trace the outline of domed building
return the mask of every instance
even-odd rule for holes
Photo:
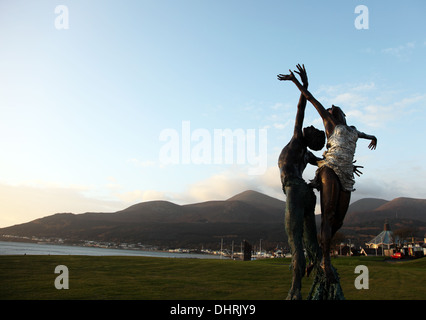
[[[395,244],[393,233],[390,229],[389,223],[386,221],[384,225],[384,230],[378,234],[378,235],[368,242],[367,241],[366,246],[370,249],[376,249],[377,253],[377,249],[381,249],[382,253],[382,255],[384,254],[384,250],[387,249],[389,250],[391,246]]]

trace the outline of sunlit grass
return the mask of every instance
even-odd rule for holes
[[[242,262],[244,261],[198,259],[156,258],[146,257],[52,256],[0,256],[0,299],[138,299],[169,300],[173,299],[204,300],[228,299],[237,300],[273,300],[285,298],[291,282],[291,273],[289,269],[290,259],[276,259]],[[379,299],[426,299],[426,258],[402,262],[389,262],[380,257],[346,257],[333,259],[332,263],[338,270],[346,299],[364,300]],[[355,278],[360,275],[354,273],[355,267],[360,264],[368,266],[369,275],[369,290],[357,290],[354,285]],[[69,290],[57,290],[54,285],[55,278],[59,275],[54,272],[56,265],[66,265],[69,270]],[[307,297],[314,275],[303,280],[303,296]]]

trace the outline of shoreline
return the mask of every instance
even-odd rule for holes
[[[114,255],[115,252],[117,255],[128,256],[164,257],[177,258],[220,259],[228,259],[227,257],[213,254],[196,252],[170,252],[166,250],[152,250],[137,248],[110,247],[106,248],[97,246],[85,246],[74,244],[67,244],[43,242],[7,241],[0,240],[0,256],[13,255],[78,255],[99,256]],[[3,253],[8,251],[11,253]]]

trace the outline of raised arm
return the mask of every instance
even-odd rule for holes
[[[307,100],[305,96],[301,93],[297,107],[297,111],[294,129],[294,135],[301,135],[303,134],[302,130]],[[300,75],[303,84],[303,88],[307,89],[308,87],[308,79],[306,71],[303,65],[303,68],[299,65],[297,66],[300,72],[295,71]]]
[[[319,101],[315,99],[311,93],[305,88],[302,86],[295,76],[293,72],[289,69],[290,73],[289,75],[278,74],[278,80],[282,81],[289,80],[293,82],[301,92],[307,100],[311,102],[314,106],[323,120],[324,126],[328,137],[334,130],[336,124],[333,118],[329,112],[325,109]],[[298,64],[298,69],[300,66]],[[298,73],[300,72],[294,71]]]
[[[362,132],[358,131],[358,137],[361,138],[371,140],[371,142],[368,147],[369,149],[374,150],[376,149],[377,143],[377,138],[373,135],[369,135]]]

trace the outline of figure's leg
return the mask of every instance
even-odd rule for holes
[[[307,254],[309,262],[310,262],[307,268],[307,277],[314,267],[318,265],[320,261],[322,256],[318,241],[317,234],[315,218],[315,213],[316,197],[312,189],[307,187],[305,199],[306,199],[304,217],[304,244]]]
[[[321,220],[321,233],[320,233],[322,252],[323,256],[322,265],[328,278],[332,283],[335,279],[331,267],[330,253],[331,245],[331,239],[333,235],[333,223],[335,219],[338,201],[340,193],[340,183],[337,176],[331,168],[323,167],[320,173],[321,189],[321,209],[322,213]]]
[[[305,259],[303,251],[303,243],[302,239],[303,235],[303,203],[299,202],[300,194],[298,188],[294,186],[285,188],[286,198],[286,203],[285,226],[288,237],[288,241],[291,249],[292,259],[292,271],[293,275],[292,280],[292,285],[287,297],[288,300],[301,299],[301,281],[305,271]]]
[[[349,206],[351,196],[351,192],[341,190],[339,196],[336,211],[335,217],[333,221],[332,228],[332,237],[334,236],[337,231],[341,228]]]

